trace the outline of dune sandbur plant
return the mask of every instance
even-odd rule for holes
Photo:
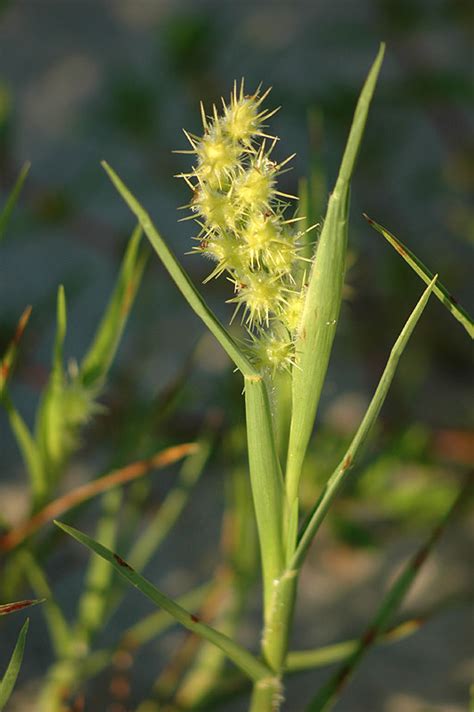
[[[335,497],[355,463],[384,402],[403,351],[433,291],[472,334],[472,321],[461,313],[446,291],[422,265],[418,274],[429,283],[394,344],[379,383],[365,415],[348,448],[304,521],[300,521],[299,482],[313,428],[340,312],[347,247],[350,184],[384,53],[383,44],[362,88],[335,186],[331,194],[316,246],[312,248],[306,219],[295,210],[293,198],[279,190],[278,177],[287,167],[289,158],[279,163],[272,157],[276,142],[267,123],[273,113],[265,108],[267,93],[246,94],[242,86],[234,86],[229,102],[208,114],[201,105],[203,136],[187,135],[193,165],[181,175],[192,191],[189,217],[199,224],[193,251],[210,258],[210,277],[225,276],[230,283],[229,302],[235,305],[234,319],[242,322],[242,339],[237,339],[220,323],[158,232],[150,218],[114,171],[103,164],[113,183],[140,223],[141,227],[183,296],[222,346],[243,378],[250,480],[260,549],[263,590],[263,621],[258,653],[253,653],[232,638],[204,622],[164,594],[119,555],[78,530],[58,522],[58,526],[111,563],[121,575],[186,628],[221,650],[253,685],[250,704],[252,712],[279,710],[285,698],[285,673],[319,665],[318,651],[290,651],[289,646],[299,575],[310,546]],[[389,589],[364,636],[344,648],[342,667],[315,696],[308,710],[329,710],[366,651],[387,633],[389,623],[442,528],[438,529],[406,565]],[[462,496],[446,512],[450,517]]]

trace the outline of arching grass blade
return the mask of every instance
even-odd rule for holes
[[[7,226],[9,222],[18,199],[24,183],[29,172],[31,165],[28,161],[23,166],[15,184],[8,197],[0,213],[0,243],[5,235]]]
[[[138,202],[111,167],[104,161],[103,166],[117,190],[135,215],[167,271],[195,313],[199,316],[216,338],[243,375],[257,375],[256,371],[244,353],[210,309],[191,281],[188,275],[178,262],[175,256],[164,241],[145,210]]]
[[[111,563],[114,568],[138,590],[172,616],[187,629],[216,645],[225,653],[230,660],[253,680],[258,681],[273,676],[269,668],[241,646],[223,634],[202,622],[160,591],[149,581],[138,573],[122,558],[83,533],[63,523],[55,521],[56,525],[85,546]]]
[[[383,236],[419,276],[425,283],[429,284],[433,277],[433,273],[416,256],[410,249],[384,227],[376,222],[366,214],[363,215],[371,226]],[[461,323],[471,337],[474,338],[474,323],[472,318],[439,280],[433,288],[433,292],[441,302],[456,319]]]
[[[308,549],[331,504],[344,481],[350,468],[353,466],[355,459],[366,440],[376,420],[387,395],[398,365],[399,360],[414,329],[426,305],[435,283],[436,276],[423,294],[410,316],[393,347],[378,386],[360,426],[340,463],[328,480],[301,534],[299,541],[292,563],[293,568],[298,569],[301,565]]]

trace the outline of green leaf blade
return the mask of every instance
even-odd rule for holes
[[[285,665],[285,669],[290,673],[313,669],[334,664],[347,658],[355,652],[360,641],[356,639],[352,639],[311,650],[306,650],[290,651],[287,656]],[[425,622],[425,618],[418,617],[405,620],[380,632],[375,642],[384,645],[396,643],[412,635],[418,631]]]
[[[297,569],[301,566],[307,551],[323,520],[332,502],[346,478],[348,473],[375,423],[393,380],[400,358],[417,323],[423,312],[436,281],[436,276],[423,294],[408,319],[392,349],[388,360],[376,390],[365,415],[349,447],[341,461],[327,482],[302,532],[292,563],[292,567]]]
[[[83,533],[61,522],[55,521],[56,525],[72,537],[97,554],[108,561],[126,580],[157,605],[167,612],[186,628],[219,647],[228,657],[238,667],[252,679],[256,681],[272,676],[271,670],[242,647],[226,636],[202,622],[160,591],[149,581],[138,573],[122,558]]]
[[[46,387],[42,395],[39,407],[36,414],[35,437],[37,445],[43,464],[43,468],[48,478],[48,488],[53,485],[65,456],[65,428],[66,418],[65,403],[66,381],[63,362],[64,358],[64,344],[67,328],[67,312],[65,292],[64,288],[61,284],[57,293],[56,316],[56,330],[53,350],[52,367]]]
[[[433,274],[413,252],[403,243],[385,228],[364,213],[365,218],[372,227],[383,236],[426,284],[429,284],[433,277]],[[433,292],[441,302],[448,310],[463,326],[471,337],[474,338],[474,321],[467,311],[462,307],[441,282],[438,281],[434,287]]]
[[[103,166],[117,190],[138,220],[143,230],[167,271],[186,300],[193,310],[202,320],[244,376],[258,376],[257,372],[245,354],[213,313],[193,284],[191,280],[163,239],[153,224],[148,214],[109,165],[103,161]]]
[[[13,369],[17,357],[19,344],[20,342],[31,315],[32,307],[28,306],[24,310],[17,324],[14,335],[3,357],[0,362],[0,399],[7,385],[12,374]]]
[[[17,560],[25,575],[36,595],[43,597],[44,604],[42,610],[46,623],[51,643],[56,656],[60,657],[66,653],[69,640],[69,627],[60,607],[55,599],[44,570],[33,553],[25,548],[18,553]]]
[[[363,135],[369,108],[384,55],[384,45],[382,45],[372,66],[360,95],[334,190],[330,197],[324,224],[321,232],[311,273],[302,318],[296,343],[296,366],[293,370],[293,408],[288,453],[286,477],[287,497],[290,504],[297,498],[301,469],[313,428],[319,401],[328,365],[341,305],[346,256],[350,191],[350,182]]]
[[[46,486],[46,481],[40,453],[35,441],[28,427],[13,403],[8,391],[8,384],[13,372],[18,352],[18,347],[31,314],[31,307],[27,307],[23,312],[19,320],[13,337],[0,363],[0,403],[4,408],[8,416],[11,429],[16,440],[30,479],[30,484],[34,495],[39,497],[44,493]]]
[[[172,528],[178,520],[192,494],[194,487],[203,473],[212,449],[214,435],[206,433],[199,440],[197,450],[190,453],[181,466],[177,482],[167,494],[161,503],[158,510],[147,525],[130,550],[128,557],[133,567],[139,570],[143,570],[169,533]]]
[[[336,184],[336,190],[339,183],[348,183],[351,179],[360,147],[367,119],[369,109],[383,61],[385,52],[385,43],[381,42],[378,53],[372,65],[359,98],[356,108],[346,147],[341,164],[338,180]]]
[[[16,408],[7,390],[4,390],[1,397],[1,403],[5,410],[9,419],[9,423],[28,474],[30,486],[35,502],[38,503],[42,501],[46,495],[48,486],[46,473],[44,468],[40,450],[26,423]]]
[[[0,243],[5,235],[7,227],[20,194],[24,183],[30,170],[31,164],[27,161],[23,166],[15,184],[9,195],[5,204],[0,213]]]
[[[93,341],[80,366],[80,380],[85,387],[97,389],[102,386],[115,355],[132,306],[143,275],[147,257],[140,249],[142,230],[138,225],[131,236],[122,263],[118,279],[103,317],[96,331]]]

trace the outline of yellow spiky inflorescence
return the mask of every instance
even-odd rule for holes
[[[278,139],[265,133],[265,122],[275,113],[261,108],[270,90],[246,96],[242,80],[239,89],[235,83],[229,103],[222,100],[223,112],[220,116],[215,105],[211,116],[207,116],[201,103],[201,112],[204,134],[200,137],[184,132],[191,146],[190,150],[180,152],[195,155],[195,164],[190,172],[180,174],[194,193],[189,208],[201,229],[196,239],[200,242],[193,250],[211,258],[216,263],[207,280],[225,273],[234,286],[235,295],[227,301],[237,304],[234,315],[241,310],[242,319],[251,336],[251,348],[257,361],[272,372],[292,365],[294,360],[294,338],[297,333],[304,297],[294,276],[299,257],[298,241],[302,234],[294,227],[299,218],[285,219],[285,211],[294,197],[277,190],[277,177],[293,155],[278,164],[270,157]]]

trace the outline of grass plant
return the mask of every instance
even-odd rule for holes
[[[272,156],[278,141],[268,124],[275,111],[266,108],[269,91],[246,94],[243,83],[233,87],[229,102],[207,113],[201,104],[202,137],[184,131],[190,147],[181,152],[192,157],[193,166],[180,174],[192,192],[188,208],[199,229],[193,251],[211,260],[209,279],[225,276],[231,286],[228,301],[235,307],[233,321],[241,320],[241,334],[220,322],[155,226],[150,215],[107,162],[102,165],[139,225],[132,232],[115,288],[88,352],[77,364],[64,368],[64,348],[67,320],[66,296],[61,286],[57,296],[57,324],[51,372],[37,408],[35,429],[29,428],[16,408],[8,388],[20,341],[30,316],[30,308],[23,313],[0,370],[0,396],[30,479],[31,504],[28,519],[0,535],[0,548],[12,573],[9,590],[20,589],[26,579],[41,598],[55,659],[43,684],[38,708],[43,712],[67,710],[84,683],[116,658],[160,635],[174,620],[193,635],[182,653],[186,675],[178,658],[156,682],[153,695],[138,708],[139,712],[159,710],[164,691],[174,690],[175,709],[211,709],[229,695],[250,687],[250,712],[276,712],[284,706],[287,675],[341,661],[341,667],[315,695],[307,710],[321,712],[331,710],[368,649],[377,643],[398,640],[417,629],[416,621],[395,622],[395,616],[419,570],[446,525],[469,495],[470,483],[462,486],[454,502],[447,502],[445,516],[390,587],[362,638],[314,650],[292,650],[290,644],[300,574],[312,543],[342,487],[349,480],[386,400],[401,358],[433,292],[472,337],[473,320],[422,262],[387,230],[368,217],[369,223],[394,247],[426,285],[394,343],[370,403],[345,452],[309,510],[301,509],[301,482],[340,315],[347,258],[351,185],[386,47],[382,44],[360,93],[338,173],[316,241],[313,237],[315,171],[310,181],[301,184],[299,209],[295,197],[280,190],[278,181],[292,157],[278,162]],[[169,446],[110,471],[72,491],[59,492],[67,464],[79,448],[83,427],[101,411],[97,401],[104,387],[145,267],[148,253],[140,246],[143,233],[186,301],[223,348],[239,375],[245,403],[248,473],[235,467],[226,497],[222,563],[214,578],[176,600],[157,587],[143,572],[181,514],[211,454],[215,435],[205,426],[198,441]],[[68,621],[57,602],[45,568],[53,518],[75,516],[76,508],[100,496],[101,508],[95,538],[59,520],[56,526],[93,553],[73,621]],[[111,573],[115,571],[160,609],[122,633],[115,647],[95,648],[95,640],[126,594]],[[150,472],[184,458],[181,473],[154,517],[141,528],[139,491],[132,488]],[[251,650],[239,642],[238,625],[248,606],[247,593],[256,575],[255,547],[259,546],[262,589],[262,624],[258,642]],[[26,621],[0,687],[0,710],[9,696],[18,673],[25,643]],[[25,166],[0,218],[1,240],[28,171]],[[256,528],[246,532],[250,491]],[[121,488],[127,483],[132,493],[126,509]],[[126,542],[118,523],[125,510]],[[227,669],[226,660],[236,668],[234,678]]]

